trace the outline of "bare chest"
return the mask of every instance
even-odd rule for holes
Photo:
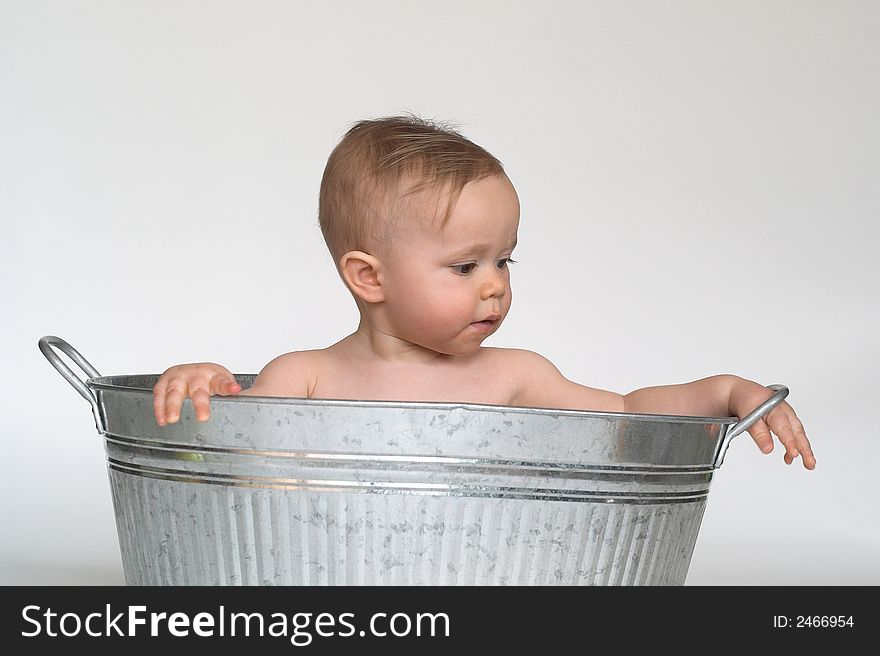
[[[513,381],[501,370],[490,362],[476,363],[471,366],[409,368],[401,367],[357,367],[338,362],[324,362],[317,369],[309,396],[313,398],[327,398],[361,400],[429,401],[508,405],[513,403],[515,388]]]

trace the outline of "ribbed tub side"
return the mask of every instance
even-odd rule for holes
[[[457,496],[278,489],[163,480],[110,469],[110,478],[126,580],[132,585],[676,585],[684,583],[705,506],[705,498],[676,503],[641,503],[482,498]]]

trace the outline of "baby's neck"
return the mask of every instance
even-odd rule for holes
[[[379,330],[366,327],[363,321],[356,331],[329,348],[350,359],[377,365],[402,366],[419,366],[437,364],[454,357],[446,354],[436,352]]]

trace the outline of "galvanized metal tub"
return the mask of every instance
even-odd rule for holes
[[[186,401],[179,423],[158,427],[152,411],[152,389],[158,375],[102,376],[64,340],[52,336],[40,339],[40,348],[56,369],[92,404],[96,426],[104,438],[125,578],[130,585],[676,585],[685,581],[714,471],[720,465],[730,440],[787,396],[784,386],[745,419],[606,413],[453,403],[353,401],[257,397],[213,397],[211,420],[200,424]],[[90,376],[83,382],[51,348],[59,348]],[[251,385],[254,375],[236,375],[243,387]]]

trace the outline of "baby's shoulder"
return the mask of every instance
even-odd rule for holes
[[[315,349],[311,350],[294,351],[282,354],[274,358],[268,363],[264,369],[271,367],[274,368],[283,368],[293,366],[300,366],[305,363],[316,361],[322,357],[325,349]]]
[[[308,397],[313,385],[314,375],[323,356],[321,350],[303,350],[290,352],[277,356],[264,366],[254,382],[253,393],[275,396]]]
[[[514,371],[522,371],[526,372],[532,370],[536,367],[544,367],[552,364],[543,356],[530,350],[513,348],[489,347],[482,347],[480,350],[487,364],[494,366],[501,365],[514,368]]]
[[[488,371],[493,372],[493,380],[501,373],[510,398],[507,405],[523,405],[528,396],[524,395],[524,391],[537,387],[552,386],[561,375],[556,368],[547,358],[530,350],[511,348],[483,347],[481,351],[484,359],[480,368],[484,372]]]

